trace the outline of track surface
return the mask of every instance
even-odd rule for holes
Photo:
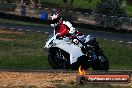
[[[35,87],[40,88],[51,88],[56,87],[57,84],[67,85],[71,83],[75,83],[76,79],[77,73],[57,73],[53,72],[55,73],[43,72],[9,72],[1,71],[0,74],[0,87],[13,88],[11,87],[16,88],[37,88]],[[26,87],[23,87],[24,86]]]
[[[68,86],[72,85],[76,85],[76,77],[79,76],[78,72],[74,72],[70,71],[68,72],[64,71],[60,71],[52,70],[53,71],[48,72],[50,71],[40,71],[24,72],[20,72],[14,71],[16,72],[6,71],[0,71],[0,87],[13,88],[11,87],[16,88],[14,87],[21,88],[29,88],[27,87],[34,88],[50,88],[57,87],[57,85],[70,85]],[[115,87],[115,85],[126,86],[131,86],[132,84],[132,82],[131,82],[127,84],[114,84]],[[91,71],[88,72],[91,73]]]
[[[16,88],[25,87],[34,87],[45,88],[49,87],[51,88],[55,87],[59,84],[60,85],[75,85],[76,83],[76,76],[78,76],[79,75],[77,71],[73,71],[59,70],[17,70],[1,69],[0,72],[0,87],[18,87]],[[95,37],[99,38],[103,38],[105,40],[110,40],[114,41],[125,42],[132,43],[132,35],[130,34],[123,34],[108,32],[97,31],[87,32],[87,30],[78,29],[81,31],[86,35],[86,34],[90,34],[94,36]],[[1,29],[4,28],[12,30],[26,31],[39,32],[44,32],[49,33],[53,31],[51,27],[47,25],[46,25],[42,27],[36,25],[32,26],[27,26],[12,24],[8,24],[0,23],[0,27]],[[114,73],[112,72],[121,73],[125,73],[132,74],[132,71],[130,70],[125,70],[127,71],[121,70],[117,71],[111,70],[107,73]],[[128,83],[130,84],[120,85],[123,86],[131,86],[132,84],[132,83]],[[85,73],[96,73],[98,72],[90,71],[90,70]],[[102,73],[104,73],[103,71]]]
[[[114,41],[123,42],[132,43],[132,34],[125,34],[110,32],[97,31],[93,31],[89,32],[85,29],[86,30],[82,29],[78,29],[77,27],[77,30],[79,30],[85,34],[85,35],[89,34],[97,38],[101,38],[105,40],[109,40]],[[37,24],[33,26],[28,26],[15,24],[11,24],[7,23],[9,24],[1,23],[0,24],[0,28],[7,28],[13,30],[21,30],[19,31],[23,30],[26,31],[39,32],[43,32],[50,33],[54,31],[52,30],[53,28],[48,25],[40,26],[42,27],[38,26],[37,25]]]

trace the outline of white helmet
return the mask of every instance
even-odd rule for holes
[[[62,18],[58,13],[54,13],[56,14],[53,14],[49,17],[50,23],[52,27],[56,27],[61,21],[62,23]]]

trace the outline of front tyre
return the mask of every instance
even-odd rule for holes
[[[54,49],[53,51],[48,54],[48,61],[52,68],[55,69],[68,69],[70,64],[69,60],[68,59],[68,55],[69,57],[68,53],[67,53],[62,50],[60,51],[59,49]],[[61,55],[60,53],[61,52]]]
[[[98,59],[93,62],[92,65],[92,69],[95,70],[108,70],[109,68],[109,62],[105,55],[104,54],[100,54],[99,56],[98,54]]]
[[[56,63],[53,56],[55,55],[53,53],[49,53],[48,56],[48,61],[51,66],[53,69],[57,69],[58,67],[56,64]]]

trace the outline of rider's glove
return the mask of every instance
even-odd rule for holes
[[[76,39],[78,37],[74,34],[70,36],[70,39]]]

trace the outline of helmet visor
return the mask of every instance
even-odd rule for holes
[[[50,18],[50,24],[53,24],[58,23],[61,17],[58,17],[58,18],[51,20]]]

